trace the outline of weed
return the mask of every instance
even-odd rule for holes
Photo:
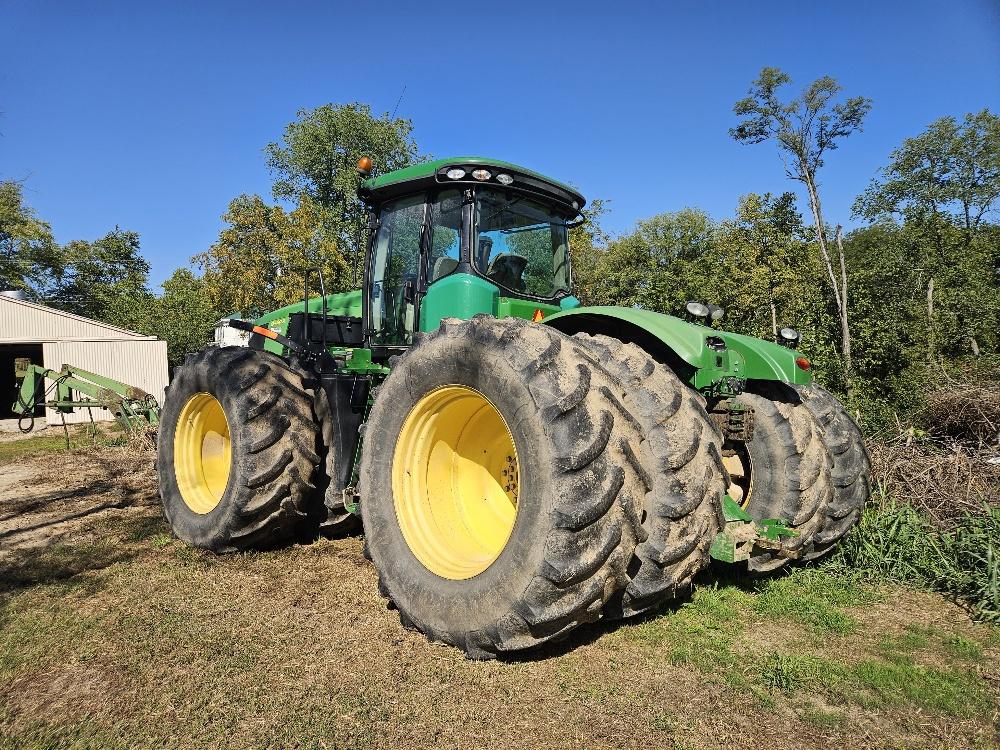
[[[898,581],[954,595],[967,603],[979,619],[1000,623],[1000,506],[986,506],[981,514],[965,514],[955,519],[950,530],[937,529],[913,507],[884,499],[880,502],[873,501],[865,510],[859,523],[844,541],[828,567],[863,571],[869,579]]]
[[[815,631],[845,634],[853,632],[856,626],[855,620],[844,612],[841,607],[858,605],[876,601],[878,597],[874,589],[847,575],[839,575],[823,569],[799,569],[786,576],[766,582],[752,605],[757,613],[770,618],[788,618],[808,626]]]
[[[943,642],[946,651],[955,658],[970,661],[980,661],[983,657],[983,648],[978,642],[961,635],[957,634],[946,638]]]
[[[758,680],[766,687],[772,690],[776,689],[789,694],[793,693],[805,685],[816,681],[827,667],[825,661],[813,656],[792,653],[770,652],[763,660],[758,673]]]
[[[834,729],[842,727],[846,722],[846,718],[843,713],[835,710],[826,710],[815,707],[807,707],[801,712],[800,716],[805,722],[822,729]]]

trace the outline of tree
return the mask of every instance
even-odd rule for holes
[[[213,305],[204,280],[195,276],[190,269],[182,268],[175,271],[162,285],[163,295],[153,300],[147,323],[141,330],[145,333],[157,336],[167,342],[169,364],[173,366],[181,364],[187,355],[203,348],[212,338],[214,325],[226,313]]]
[[[714,272],[706,263],[713,241],[715,227],[708,214],[696,209],[684,209],[673,213],[663,213],[639,222],[633,232],[610,243],[606,251],[600,257],[592,277],[600,283],[594,284],[591,293],[595,304],[631,305],[659,312],[675,313],[682,309],[701,280]]]
[[[410,120],[390,117],[388,113],[376,118],[367,104],[352,103],[343,105],[329,104],[312,109],[299,110],[296,121],[286,126],[282,140],[265,147],[268,166],[275,178],[273,193],[275,198],[299,201],[306,196],[322,211],[325,228],[352,257],[355,264],[360,262],[359,240],[363,235],[366,217],[363,206],[356,196],[358,184],[357,161],[363,156],[369,156],[378,171],[387,172],[408,166],[418,159],[417,147],[411,136],[412,124]]]
[[[93,242],[75,239],[62,248],[64,269],[46,301],[56,307],[84,316],[129,329],[138,329],[144,327],[144,318],[151,296],[147,287],[149,264],[140,254],[140,239],[138,233],[116,228],[103,237]]]
[[[785,193],[779,196],[751,194],[741,198],[735,219],[724,221],[719,228],[713,251],[716,258],[711,265],[720,269],[716,277],[705,280],[701,298],[725,306],[727,326],[734,326],[742,333],[774,339],[780,327],[791,325],[799,327],[805,318],[809,294],[806,289],[813,280],[801,216],[796,208],[794,193]]]
[[[304,195],[295,209],[288,213],[280,206],[268,205],[257,195],[242,195],[233,200],[223,218],[229,225],[222,230],[218,240],[205,252],[194,256],[193,262],[204,271],[205,289],[215,310],[255,315],[303,299],[303,269],[319,266],[323,271],[328,293],[350,289],[350,274],[347,261],[339,249],[339,242],[322,222],[322,212],[312,199]]]
[[[944,216],[971,235],[1000,198],[1000,117],[985,109],[980,112],[966,114],[962,126],[952,117],[943,117],[932,123],[924,133],[908,139],[890,154],[890,162],[861,197],[855,202],[855,214],[873,220],[886,215],[897,215],[910,220],[925,220],[929,215]]]
[[[910,240],[909,266],[919,270],[925,303],[926,333],[926,359],[934,360],[942,340],[953,341],[953,335],[967,340],[973,350],[978,350],[980,338],[973,333],[984,304],[989,305],[992,295],[983,296],[982,282],[997,273],[987,246],[976,240],[985,219],[1000,199],[1000,118],[987,110],[966,115],[961,125],[952,117],[939,118],[923,133],[907,140],[891,153],[889,163],[854,204],[854,214],[871,220],[898,218],[904,221]]]
[[[23,202],[23,186],[15,181],[0,182],[0,290],[22,290],[35,300],[44,296],[63,269],[58,247],[54,241],[49,224],[39,219],[34,211]]]
[[[826,76],[813,82],[797,97],[786,103],[779,98],[778,89],[791,82],[791,78],[778,68],[765,67],[752,85],[748,95],[734,104],[735,115],[746,118],[729,132],[738,142],[754,144],[775,140],[781,150],[791,158],[786,163],[786,174],[806,186],[820,250],[830,281],[841,329],[841,354],[848,396],[851,388],[851,345],[848,312],[848,276],[839,226],[835,235],[839,259],[839,280],[830,257],[826,228],[818,190],[817,173],[824,163],[824,155],[838,147],[838,141],[861,129],[864,119],[871,107],[871,101],[864,97],[853,97],[835,104],[835,99],[843,89],[834,78]]]
[[[607,212],[607,201],[598,198],[590,201],[583,211],[585,221],[570,229],[569,236],[574,293],[584,305],[593,304],[602,280],[595,274],[611,239],[601,225],[601,219]]]

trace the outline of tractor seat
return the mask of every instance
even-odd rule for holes
[[[456,269],[459,263],[456,259],[447,256],[443,256],[436,259],[433,265],[431,277],[432,282],[450,274]]]
[[[494,280],[501,286],[517,291],[526,291],[526,285],[522,277],[528,262],[526,257],[510,253],[503,253],[496,256],[490,263],[486,276]]]

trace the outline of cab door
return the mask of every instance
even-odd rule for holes
[[[427,218],[425,194],[402,198],[384,204],[379,214],[378,227],[374,240],[370,269],[369,292],[370,345],[374,347],[404,347],[410,345],[417,325],[418,296],[420,287],[421,249]]]

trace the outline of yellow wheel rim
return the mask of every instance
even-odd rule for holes
[[[229,426],[221,404],[215,397],[207,393],[197,393],[189,398],[182,408],[176,426],[174,442],[174,470],[177,483],[183,501],[194,513],[207,514],[216,508],[221,500],[228,482],[231,465],[231,443]]]
[[[405,541],[416,558],[430,571],[449,580],[466,580],[483,572],[498,558],[511,536],[517,512],[519,476],[515,445],[508,426],[496,407],[480,392],[461,385],[448,385],[430,392],[417,402],[405,419],[393,456],[392,481],[395,513]]]

